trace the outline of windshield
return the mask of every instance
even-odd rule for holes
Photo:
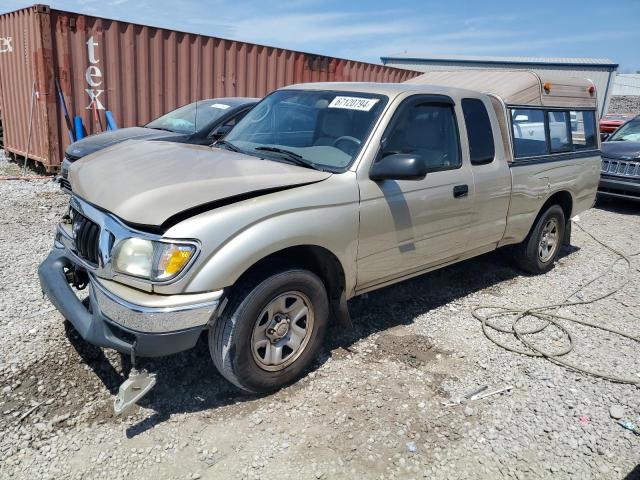
[[[162,116],[157,119],[150,122],[144,127],[155,129],[166,130],[171,131],[176,133],[189,134],[195,133],[208,125],[226,113],[231,106],[220,101],[212,100],[204,100],[185,105]]]
[[[360,150],[386,102],[387,98],[380,95],[349,92],[290,90],[279,90],[268,96],[261,102],[225,137],[225,141],[240,149],[248,154],[281,161],[294,161],[297,155],[299,164],[303,161],[312,167],[337,171],[348,167]]]
[[[635,119],[628,122],[619,128],[609,139],[609,141],[629,141],[640,142],[640,117],[639,119]]]

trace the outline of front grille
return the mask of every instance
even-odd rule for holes
[[[602,165],[602,173],[612,175],[628,177],[635,177],[640,176],[640,163],[638,162],[627,161],[603,158]]]
[[[64,190],[69,191],[67,192],[72,192],[72,188],[70,183],[68,180],[68,179],[61,177],[59,181],[60,183],[60,187]]]
[[[98,266],[99,250],[99,245],[100,227],[95,223],[73,209],[73,234],[75,243],[76,253],[84,259],[93,264]]]

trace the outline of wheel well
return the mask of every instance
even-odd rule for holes
[[[567,191],[561,191],[555,193],[549,197],[540,209],[530,229],[529,234],[530,236],[538,220],[549,207],[553,205],[558,205],[562,208],[565,218],[565,233],[562,244],[569,245],[571,237],[571,216],[573,208],[573,200],[571,194]]]
[[[572,197],[570,193],[566,191],[561,191],[555,193],[547,199],[547,200],[540,210],[538,217],[549,207],[555,204],[559,205],[562,208],[565,218],[566,223],[570,220],[573,207],[573,201]]]
[[[345,275],[340,261],[333,253],[322,247],[311,245],[302,245],[284,249],[273,253],[260,260],[243,273],[236,283],[252,278],[262,280],[272,273],[285,268],[297,267],[306,269],[318,275],[326,287],[330,302],[338,301],[345,290]]]

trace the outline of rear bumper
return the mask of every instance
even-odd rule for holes
[[[613,176],[606,175],[602,175],[599,183],[598,192],[598,196],[626,199],[636,201],[640,201],[640,183],[626,180],[622,178],[617,178]]]
[[[59,312],[71,322],[82,338],[95,346],[111,348],[124,353],[134,353],[138,356],[153,357],[168,355],[192,348],[196,343],[201,333],[208,325],[218,306],[222,291],[207,294],[208,298],[204,300],[202,294],[197,294],[195,303],[188,303],[189,295],[165,297],[138,292],[138,297],[146,295],[148,300],[136,303],[122,298],[101,285],[95,277],[90,276],[89,293],[88,301],[81,301],[69,284],[64,269],[77,267],[64,249],[54,248],[47,258],[43,261],[38,270],[41,285],[44,292]],[[169,303],[174,297],[182,297],[174,306]]]

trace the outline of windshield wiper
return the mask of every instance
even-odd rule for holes
[[[147,126],[144,128],[147,128],[157,130],[170,132],[175,133],[177,133],[168,128],[158,127],[151,127]]]
[[[232,143],[225,140],[220,140],[215,143],[212,146],[225,148],[226,149],[234,152],[243,153],[242,150]]]
[[[314,169],[319,170],[321,169],[314,163],[306,159],[302,156],[292,151],[275,147],[265,146],[257,147],[253,150],[260,151],[264,151],[276,153],[281,155],[296,165]]]

